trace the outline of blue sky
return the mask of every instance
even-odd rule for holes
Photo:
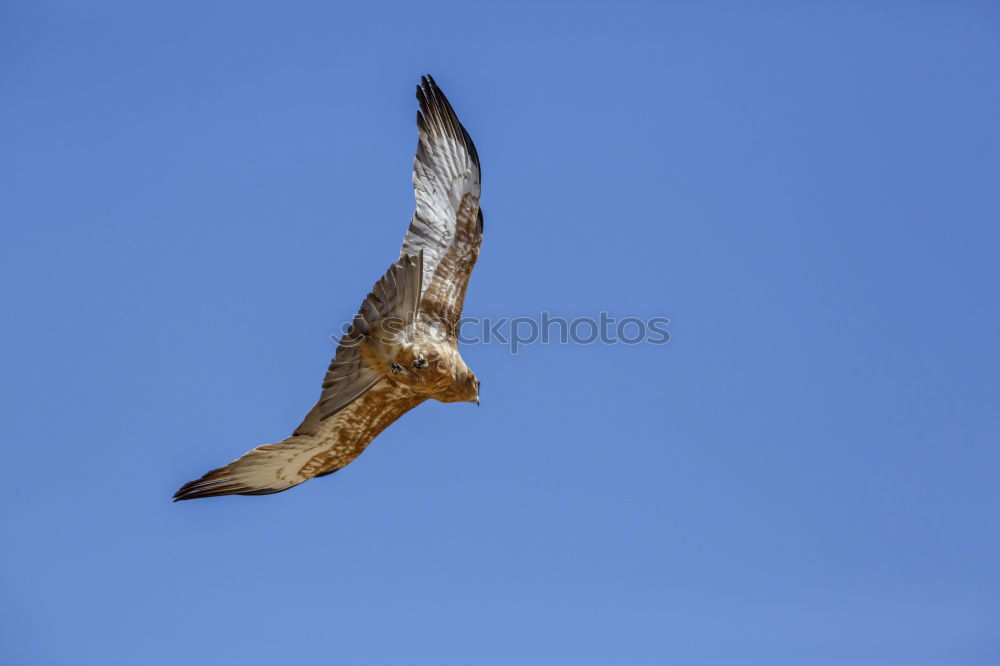
[[[16,3],[0,10],[0,119],[5,452],[0,604],[0,662],[14,664],[330,663],[375,665],[806,664],[986,664],[1000,661],[1000,423],[998,275],[1000,151],[1000,9],[990,2],[748,3]],[[486,240],[466,301],[470,316],[669,316],[671,340],[666,346],[532,345],[514,357],[502,344],[468,345],[462,351],[483,382],[483,406],[425,404],[394,425],[346,470],[278,495],[170,503],[176,487],[252,447],[284,438],[314,402],[338,329],[396,254],[413,206],[414,85],[425,71],[434,74],[477,143],[483,164]]]

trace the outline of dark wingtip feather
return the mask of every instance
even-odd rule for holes
[[[180,487],[173,497],[174,502],[200,498],[240,493],[251,489],[233,480],[227,473],[225,467],[212,470],[198,479],[189,482]]]
[[[421,76],[421,84],[417,86],[417,99],[420,105],[420,110],[417,115],[417,124],[420,129],[430,133],[437,129],[450,135],[457,140],[464,142],[466,148],[475,166],[480,167],[477,150],[469,134],[459,120],[447,98],[438,86],[430,74]]]

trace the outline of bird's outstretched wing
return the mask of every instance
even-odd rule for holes
[[[411,323],[417,310],[421,289],[423,257],[418,255],[403,257],[386,272],[363,302],[348,332],[343,338],[325,378],[320,399],[293,434],[284,441],[255,448],[233,462],[181,487],[174,496],[175,501],[232,494],[268,494],[282,491],[316,476],[328,474],[346,465],[359,455],[371,440],[404,413],[426,399],[403,386],[383,381],[383,376],[369,366],[361,356],[359,344],[366,336],[379,335],[378,327]]]
[[[255,448],[229,464],[209,472],[199,479],[185,484],[174,495],[175,501],[234,494],[249,495],[270,494],[286,490],[311,478],[331,473],[345,466],[356,458],[377,435],[406,412],[427,399],[395,383],[380,382],[327,420],[320,419],[319,403],[313,409],[292,436],[281,442]]]
[[[421,306],[423,310],[441,318],[456,334],[469,277],[478,256],[483,230],[483,217],[479,208],[480,186],[480,167],[476,149],[468,133],[461,124],[447,99],[430,76],[425,76],[416,90],[420,106],[417,119],[419,139],[414,162],[413,179],[416,207],[403,244],[402,255],[412,255],[422,250],[424,254],[424,276]]]

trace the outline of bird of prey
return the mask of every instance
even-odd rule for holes
[[[420,108],[417,114],[418,141],[412,179],[417,202],[398,258],[363,301],[360,310],[342,338],[323,381],[320,398],[291,436],[280,442],[256,447],[236,460],[182,486],[174,495],[174,501],[234,494],[255,495],[278,493],[315,477],[329,475],[353,461],[375,437],[407,411],[431,398],[446,402],[479,402],[479,382],[457,350],[458,329],[468,280],[479,253],[483,230],[483,217],[480,207],[480,165],[474,144],[446,98],[430,76],[424,76],[416,90]]]

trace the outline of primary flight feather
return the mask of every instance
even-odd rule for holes
[[[484,220],[479,206],[480,172],[478,155],[470,137],[434,80],[426,75],[416,89],[420,108],[417,114],[418,141],[413,172],[416,206],[397,262],[390,267],[362,303],[359,312],[341,341],[325,376],[319,400],[291,436],[284,441],[255,448],[234,461],[182,486],[174,495],[174,501],[233,494],[256,495],[280,492],[312,478],[333,473],[353,461],[378,434],[409,410],[430,398],[446,402],[479,402],[479,382],[457,350],[458,328],[469,277],[479,254]]]

